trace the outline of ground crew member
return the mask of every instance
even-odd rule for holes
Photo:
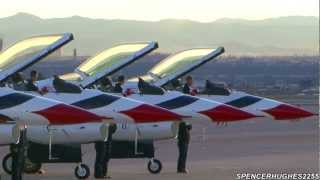
[[[26,84],[21,73],[17,73],[13,75],[11,79],[12,79],[12,87],[14,90],[21,91],[25,91],[26,89]]]
[[[105,164],[104,162],[105,166],[104,172],[105,178],[106,176],[109,180],[111,177],[109,174],[108,176],[108,165],[110,158],[111,160],[112,151],[111,153],[112,149],[112,136],[115,132],[117,127],[116,128],[116,124],[110,124],[109,129],[108,139],[106,143],[106,149],[107,147],[105,158]]]
[[[30,73],[30,79],[27,81],[26,88],[27,91],[36,91],[40,92],[37,86],[36,85],[36,81],[38,81],[39,73],[37,71],[33,70]]]
[[[178,137],[178,144],[179,154],[177,166],[177,173],[188,173],[188,171],[186,168],[186,164],[188,149],[190,138],[191,125],[186,123],[187,122],[181,122],[179,126]]]
[[[105,168],[105,163],[104,163],[106,151],[106,143],[102,141],[97,141],[99,142],[95,142],[96,157],[95,162],[95,169],[94,174],[95,178],[105,178],[104,170]]]
[[[193,80],[192,76],[187,76],[186,78],[186,82],[183,88],[183,93],[185,94],[196,95],[197,93],[197,89],[193,87]]]
[[[125,77],[122,75],[121,74],[118,78],[116,85],[115,83],[114,92],[117,93],[123,93],[123,90],[122,85],[123,85],[125,81]]]
[[[12,147],[13,151],[11,152],[13,153],[12,160],[12,180],[22,180],[22,175],[24,170],[25,158],[26,146],[27,141],[26,136],[27,136],[26,131],[26,129],[22,129],[24,130],[20,130],[20,136],[18,144],[13,144]]]
[[[112,82],[109,78],[110,77],[105,76],[107,77],[102,78],[99,82],[99,84],[98,88],[100,91],[107,92],[111,89],[111,90],[113,89]]]
[[[108,164],[111,157],[112,140],[112,136],[113,134],[116,130],[116,125],[114,124],[110,124],[108,134],[108,138],[106,142],[101,141],[95,142],[96,157],[95,164],[95,170],[94,174],[95,178],[103,179],[106,178],[110,179],[112,177],[108,176]]]

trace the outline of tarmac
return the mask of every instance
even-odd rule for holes
[[[132,180],[161,180],[165,179],[172,180],[230,180],[237,179],[237,173],[319,173],[319,129],[318,117],[314,117],[294,122],[288,121],[277,121],[266,118],[232,123],[227,126],[220,126],[210,123],[198,123],[193,125],[192,135],[192,139],[189,150],[188,163],[189,174],[176,174],[177,148],[175,139],[156,142],[156,158],[162,161],[163,168],[161,173],[156,175],[150,174],[147,169],[147,165],[148,159],[124,159],[120,160],[112,159],[110,163],[110,173],[112,179],[121,180],[129,179]],[[44,164],[45,175],[25,175],[23,179],[30,180],[76,179],[73,174],[76,164]],[[282,99],[284,101],[298,105],[313,112],[319,112],[318,99],[314,98],[298,98]],[[88,164],[91,169],[91,175],[89,179],[93,179],[93,165],[95,155],[93,145],[83,145],[84,158],[84,163]],[[0,158],[2,159],[8,151],[8,147],[0,147]],[[1,179],[11,179],[0,169]]]

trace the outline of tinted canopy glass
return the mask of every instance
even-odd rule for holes
[[[4,51],[0,54],[0,71],[6,69],[10,68],[21,62],[23,59],[27,60],[37,55],[41,52],[45,50],[49,46],[57,42],[65,36],[61,35],[51,35],[49,36],[42,36],[26,39],[15,44]]]
[[[127,44],[119,45],[103,51],[87,60],[79,66],[78,70],[85,73],[86,75],[91,76],[95,75],[99,72],[105,69],[107,69],[113,66],[118,66],[116,65],[121,64],[128,58],[132,56],[137,52],[144,49],[145,48],[150,44],[148,43],[137,43],[135,44]]]
[[[58,76],[62,79],[68,81],[73,81],[77,82],[83,79],[81,77],[78,73],[68,73],[60,76]]]
[[[181,71],[188,67],[190,67],[195,64],[199,63],[199,61],[201,61],[204,56],[206,56],[215,51],[215,49],[194,49],[190,50],[187,50],[173,55],[163,60],[153,68],[150,71],[150,73],[160,78],[162,78],[170,74],[176,73]]]

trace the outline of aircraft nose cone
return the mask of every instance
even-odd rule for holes
[[[45,117],[50,123],[51,124],[76,124],[81,123],[96,122],[100,122],[105,119],[109,119],[111,118],[99,116],[90,112],[71,106],[70,106],[63,104],[59,104],[49,108],[38,111],[32,112],[38,114]]]
[[[284,120],[295,119],[304,118],[316,115],[316,114],[309,112],[298,107],[293,106],[284,104],[281,104],[273,108],[266,110],[262,110],[265,112],[269,114],[275,118],[277,120]]]
[[[132,109],[124,111],[122,111],[120,112],[130,117],[137,123],[160,122],[169,121],[180,121],[182,118],[182,116],[168,110],[158,107],[145,104],[143,104]]]
[[[225,105],[221,105],[214,108],[205,111],[199,112],[211,118],[213,120],[211,121],[224,122],[228,122],[233,121],[244,120],[252,118],[259,117],[255,115],[239,109],[234,108],[230,106]]]

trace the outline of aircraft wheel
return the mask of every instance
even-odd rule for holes
[[[88,166],[84,164],[79,164],[81,165],[78,165],[75,169],[74,173],[77,178],[80,179],[85,179],[89,177],[90,175],[90,170]]]
[[[160,160],[155,159],[151,159],[148,163],[148,168],[149,172],[153,174],[157,174],[161,172],[162,168],[162,164]]]
[[[12,153],[7,154],[4,158],[3,157],[2,164],[3,170],[8,174],[12,174]]]
[[[26,157],[25,163],[24,172],[30,174],[37,173],[41,168],[42,164],[40,163],[36,163],[32,162],[27,158]],[[8,174],[12,174],[12,153],[9,153],[4,157],[2,162],[3,170]]]

